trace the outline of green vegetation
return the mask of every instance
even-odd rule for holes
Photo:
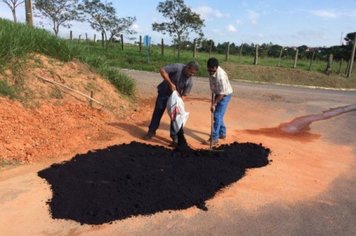
[[[7,85],[9,84],[5,81],[0,80],[0,95],[5,96],[6,96],[12,99],[15,98],[16,98],[16,91],[14,87],[9,85]]]
[[[253,65],[254,59],[252,56],[241,56],[234,54],[230,55],[227,63],[225,54],[219,54],[216,52],[210,55],[218,58],[224,68],[228,70],[230,78],[236,80],[245,80],[276,83],[327,87],[338,88],[356,88],[356,72],[355,67],[351,78],[345,78],[346,63],[334,62],[332,65],[332,74],[327,76],[324,72],[327,65],[326,61],[320,60],[314,60],[311,65],[310,60],[305,60],[299,59],[294,69],[294,59],[289,58],[282,58],[280,62],[278,58],[261,56],[258,61],[258,65]],[[139,45],[127,44],[124,45],[124,51],[119,43],[111,43],[107,49],[103,48],[100,42],[97,43],[73,40],[71,43],[77,45],[82,45],[83,53],[88,59],[90,56],[95,64],[97,60],[104,60],[110,68],[125,68],[148,71],[158,72],[159,68],[167,64],[179,62],[185,63],[193,59],[198,61],[201,67],[198,75],[206,77],[205,64],[209,57],[209,54],[204,52],[197,52],[196,57],[193,58],[193,50],[182,50],[179,61],[177,58],[177,52],[171,47],[165,47],[163,57],[160,45],[151,45],[149,53],[143,46],[140,52]]]
[[[101,42],[66,40],[59,39],[45,30],[36,29],[23,24],[17,24],[0,18],[0,74],[9,67],[13,74],[21,75],[21,63],[32,53],[40,53],[64,61],[69,61],[75,58],[91,66],[91,68],[105,77],[123,94],[130,96],[135,94],[135,85],[132,79],[119,72],[118,68],[125,68],[157,72],[159,68],[167,64],[179,62],[184,63],[194,59],[202,65],[198,75],[206,77],[205,64],[210,55],[219,59],[223,67],[227,69],[230,78],[236,80],[245,80],[289,84],[342,88],[356,88],[356,74],[355,67],[351,78],[345,78],[346,62],[333,62],[331,75],[325,75],[326,61],[318,59],[311,62],[305,59],[299,59],[295,69],[294,67],[294,58],[287,57],[280,59],[263,55],[258,59],[258,65],[253,65],[254,57],[246,55],[240,57],[237,52],[230,54],[227,62],[224,54],[213,51],[211,55],[206,52],[198,52],[194,58],[192,48],[186,47],[181,52],[178,60],[177,51],[172,47],[164,47],[164,52],[162,56],[161,45],[151,45],[149,53],[143,45],[140,51],[139,45],[125,44],[123,50],[117,42],[102,47]],[[17,85],[13,85],[0,80],[0,95],[16,98]]]
[[[71,44],[63,40],[58,38],[46,31],[41,29],[33,28],[23,24],[17,24],[6,20],[0,19],[0,73],[9,67],[13,72],[18,73],[21,66],[17,66],[32,53],[38,53],[46,55],[50,57],[58,59],[62,61],[69,61],[75,58],[77,58],[84,62],[89,64],[93,69],[105,77],[122,93],[131,97],[134,93],[134,81],[126,76],[109,67],[105,60],[102,57],[85,53],[85,48],[81,45]],[[2,82],[0,95],[11,96],[13,95],[8,84]]]
[[[56,58],[60,60],[67,61],[73,59],[74,54],[77,54],[76,48],[70,48],[64,40],[58,40],[57,38],[46,31],[41,29],[35,29],[26,25],[22,24],[17,24],[6,20],[0,19],[0,66],[6,65],[8,63],[12,63],[17,60],[26,56],[30,53],[39,53],[47,55]]]

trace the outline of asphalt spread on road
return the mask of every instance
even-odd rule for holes
[[[269,159],[270,149],[265,147],[261,144],[236,142],[220,146],[212,150],[208,149],[193,150],[187,146],[181,146],[173,150],[165,147],[136,142],[111,146],[104,149],[92,151],[74,156],[71,160],[52,165],[38,172],[38,176],[46,180],[51,187],[53,197],[47,201],[53,219],[68,219],[76,221],[82,224],[91,224],[98,225],[141,215],[150,215],[158,212],[185,209],[196,206],[202,210],[209,210],[206,201],[213,198],[215,194],[242,178],[245,174],[247,168],[256,168],[265,166],[271,163]]]

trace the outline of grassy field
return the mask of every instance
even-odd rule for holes
[[[222,65],[229,73],[230,79],[266,82],[275,83],[304,85],[337,88],[356,88],[356,71],[355,67],[351,78],[346,78],[345,73],[346,67],[346,63],[342,63],[340,68],[340,63],[332,63],[332,75],[326,75],[324,71],[327,65],[325,61],[315,60],[310,67],[310,60],[299,60],[295,69],[294,67],[294,59],[282,59],[278,67],[279,62],[278,58],[259,58],[259,65],[253,65],[254,58],[246,56],[230,55],[228,61],[225,60],[226,55],[220,54],[210,54],[219,59]],[[109,45],[108,49],[103,48],[100,43],[86,42],[84,41],[80,42],[73,40],[71,44],[81,45],[85,54],[105,59],[110,66],[116,68],[125,68],[148,71],[158,71],[160,67],[170,63],[182,62],[183,63],[193,59],[197,60],[201,66],[201,70],[199,72],[199,76],[208,76],[205,68],[206,62],[209,57],[209,53],[197,53],[194,59],[192,51],[185,50],[181,52],[179,61],[176,54],[172,48],[164,47],[164,55],[162,55],[160,46],[151,46],[149,53],[143,46],[140,52],[138,45],[126,44],[123,51],[120,44],[113,44]]]
[[[237,80],[258,81],[262,82],[316,86],[335,88],[356,88],[356,71],[355,67],[351,78],[345,78],[346,64],[333,63],[332,72],[330,76],[323,73],[326,67],[326,61],[314,61],[309,72],[310,61],[300,59],[294,69],[294,60],[283,58],[278,66],[279,62],[277,58],[260,57],[258,65],[253,65],[254,57],[230,55],[227,62],[224,54],[210,54],[197,52],[195,59],[192,50],[183,50],[178,60],[177,53],[171,47],[165,47],[163,56],[160,46],[152,45],[148,52],[144,46],[140,52],[138,45],[126,44],[123,51],[119,43],[111,43],[107,48],[103,48],[100,42],[95,43],[91,41],[66,40],[60,39],[45,30],[33,28],[23,24],[16,24],[7,20],[0,19],[0,75],[4,75],[6,70],[11,70],[13,74],[21,74],[22,65],[31,54],[38,53],[63,61],[69,61],[76,58],[85,63],[89,64],[91,68],[106,78],[123,94],[129,97],[135,95],[135,85],[133,80],[125,75],[120,73],[118,69],[123,68],[158,72],[159,68],[167,64],[179,62],[185,63],[193,59],[198,61],[201,66],[198,76],[207,76],[205,65],[210,55],[219,59],[223,68],[227,70],[230,79]],[[5,80],[0,80],[0,95],[12,98],[16,98],[17,93],[21,88],[20,84],[12,85]]]

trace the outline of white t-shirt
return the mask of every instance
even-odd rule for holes
[[[226,72],[219,66],[217,69],[216,73],[210,76],[209,75],[210,88],[213,93],[219,95],[228,95],[233,93],[233,90],[230,83]]]

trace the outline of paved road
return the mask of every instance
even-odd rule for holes
[[[256,212],[251,212],[239,209],[231,210],[226,206],[227,216],[195,217],[191,219],[180,219],[179,227],[172,227],[172,230],[164,230],[166,235],[190,235],[194,234],[199,235],[324,235],[356,235],[356,131],[356,111],[352,111],[339,117],[314,126],[314,130],[321,133],[326,142],[335,143],[341,147],[347,146],[352,148],[353,158],[348,171],[335,179],[326,191],[313,198],[291,204],[277,202],[266,206]],[[356,92],[306,88],[274,85],[258,84],[234,81],[233,85],[235,93],[234,97],[243,101],[248,100],[266,107],[272,107],[277,110],[282,109],[287,113],[298,116],[319,113],[328,109],[347,105],[356,104]],[[156,73],[123,70],[137,81],[139,91],[147,96],[155,96],[155,86],[161,81],[160,76]],[[208,84],[206,78],[195,78],[194,88],[192,92],[193,95],[209,95]],[[336,160],[341,157],[342,153],[330,153]],[[169,224],[170,220],[165,220],[162,224]],[[261,107],[257,106],[250,109],[258,109]],[[308,155],[313,155],[313,149]],[[154,232],[162,232],[158,229]],[[266,117],[270,115],[267,111]]]
[[[346,104],[356,103],[356,90],[345,91],[330,89],[312,89],[307,87],[297,86],[299,87],[293,86],[276,85],[256,83],[252,83],[241,81],[232,81],[235,93],[238,97],[249,98],[253,95],[253,98],[260,98],[264,99],[266,94],[272,94],[282,96],[288,96],[289,99],[298,102],[303,102],[311,99],[315,100],[328,101]],[[121,71],[136,80],[138,89],[139,92],[143,91],[147,92],[151,91],[150,95],[156,95],[156,85],[161,82],[162,79],[158,73],[133,70],[123,69]],[[191,94],[196,94],[201,95],[205,94],[209,91],[208,88],[207,78],[201,77],[194,77],[194,86]]]

